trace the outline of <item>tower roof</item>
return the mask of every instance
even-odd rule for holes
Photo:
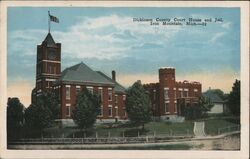
[[[56,44],[51,34],[49,32],[43,42],[44,43],[48,44],[46,45],[49,46],[56,46]]]

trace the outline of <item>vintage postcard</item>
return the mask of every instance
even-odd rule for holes
[[[26,2],[22,1],[2,1],[1,6],[1,93],[1,158],[248,158],[249,154],[249,2],[141,2],[115,2],[35,1]]]

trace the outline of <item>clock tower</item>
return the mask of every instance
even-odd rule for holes
[[[61,73],[61,43],[55,43],[54,39],[50,33],[48,33],[42,44],[37,46],[37,55],[36,74],[36,81],[35,94],[38,95],[43,92],[47,92],[52,90],[52,84],[60,77]]]

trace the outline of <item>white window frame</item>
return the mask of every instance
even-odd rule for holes
[[[66,115],[68,117],[72,116],[71,115],[71,104],[66,104]],[[69,113],[68,115],[67,112],[69,112]],[[68,110],[69,108],[69,111]]]
[[[103,88],[102,87],[98,87],[98,95],[99,95],[101,99],[101,103],[103,100]]]
[[[168,87],[164,87],[164,99],[167,100],[169,99],[169,88]]]
[[[112,88],[108,88],[108,101],[112,101],[113,91],[112,93]]]
[[[71,94],[70,90],[71,92],[71,86],[70,85],[66,85],[66,89],[65,92],[66,98],[65,96],[66,100],[70,100]],[[68,89],[69,93],[67,95],[67,91]]]
[[[80,91],[81,93],[81,86],[77,85],[76,88],[76,96]]]
[[[177,101],[175,99],[174,104],[175,113],[177,113]]]
[[[97,116],[102,117],[103,117],[103,105],[101,105],[100,108],[100,114]]]
[[[164,110],[165,114],[169,114],[170,113],[169,110],[169,101],[166,101],[164,104]],[[168,111],[166,108],[166,103],[168,106]]]
[[[88,86],[86,87],[88,91],[92,94],[93,94],[93,86]]]
[[[115,106],[115,116],[118,117],[119,115],[119,110],[118,106]]]
[[[126,95],[123,95],[123,101],[127,100],[126,99]]]
[[[115,94],[115,103],[118,103],[118,96],[119,95]]]
[[[108,105],[108,116],[111,117],[113,116],[112,105]],[[110,110],[111,110],[111,114],[110,116],[109,111]],[[110,109],[110,108],[111,108],[112,109]]]

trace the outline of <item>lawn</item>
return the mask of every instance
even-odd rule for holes
[[[218,134],[218,130],[220,127],[220,129],[222,128],[234,126],[240,125],[240,121],[239,118],[234,118],[230,117],[232,118],[218,118],[210,119],[205,121],[205,130],[207,134],[212,135],[216,135]]]
[[[174,123],[166,122],[160,121],[162,122],[150,122],[145,125],[145,129],[143,130],[139,127],[134,126],[128,123],[122,123],[102,124],[98,124],[91,130],[86,133],[80,132],[78,128],[74,127],[58,128],[59,127],[51,128],[47,128],[45,131],[48,137],[83,137],[84,135],[88,137],[96,137],[96,135],[99,137],[120,137],[124,136],[127,137],[138,136],[139,131],[139,136],[152,135],[189,135],[193,135],[193,131],[194,121],[185,121],[182,123]],[[211,135],[217,135],[218,131],[218,128],[222,128],[230,126],[234,126],[239,125],[239,118],[230,118],[232,117],[226,118],[217,117],[213,118],[204,119],[205,123],[205,130],[206,134]]]

